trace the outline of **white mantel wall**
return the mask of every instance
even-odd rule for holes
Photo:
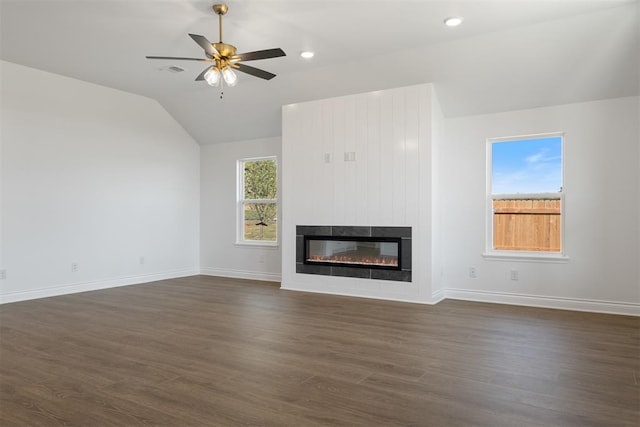
[[[199,228],[199,146],[155,100],[2,61],[0,113],[2,124],[0,137],[1,189],[1,247],[0,269],[6,269],[6,279],[0,281],[0,302],[9,302],[189,275],[198,274]],[[78,263],[78,272],[70,271],[73,262]]]
[[[433,161],[435,140],[442,127],[439,106],[431,84],[421,85],[283,106],[283,123],[282,184],[283,188],[282,255],[282,289],[289,289],[426,303],[431,303],[441,297],[440,284],[434,285],[434,278],[440,279],[439,266],[433,267],[434,218]],[[413,235],[412,283],[303,274],[295,273],[295,225],[407,226],[411,226]],[[355,161],[344,161],[345,152],[355,152]]]

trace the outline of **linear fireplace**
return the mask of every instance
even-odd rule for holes
[[[388,237],[347,237],[325,236],[310,236],[304,235],[304,255],[303,260],[304,264],[335,266],[344,266],[360,268],[375,268],[397,270],[401,270],[401,239]]]
[[[330,226],[296,226],[296,273],[398,281],[411,282],[411,227]]]

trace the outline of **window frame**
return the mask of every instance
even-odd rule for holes
[[[236,245],[250,246],[273,247],[279,246],[280,238],[280,229],[279,225],[280,221],[280,214],[279,195],[280,191],[279,174],[279,168],[277,156],[262,156],[260,157],[245,158],[237,160],[237,183],[236,187],[237,191],[236,200]],[[263,161],[268,160],[275,162],[276,176],[276,199],[245,199],[245,163],[250,162]],[[276,206],[276,236],[275,240],[253,240],[245,239],[244,231],[245,219],[245,205],[254,203],[274,203]]]
[[[486,210],[486,221],[485,250],[482,256],[489,260],[498,260],[542,262],[567,262],[569,259],[565,252],[566,246],[565,231],[566,206],[565,201],[566,187],[565,180],[565,144],[566,140],[564,132],[552,132],[546,133],[487,138],[486,143],[486,192],[485,196]],[[561,175],[562,183],[561,190],[556,193],[547,193],[492,194],[493,175],[492,149],[494,143],[514,142],[535,139],[550,138],[561,137]],[[560,199],[560,251],[556,252],[540,251],[529,251],[494,249],[494,214],[493,201],[503,199],[536,199],[551,195]]]

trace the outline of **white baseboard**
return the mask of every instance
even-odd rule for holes
[[[120,277],[96,281],[77,283],[33,290],[7,293],[0,295],[0,304],[64,295],[130,285],[151,282],[161,280],[198,275],[199,271],[196,269],[182,269],[142,275]]]
[[[446,299],[446,295],[445,290],[441,289],[432,293],[432,303],[435,304],[436,304]]]
[[[242,279],[257,280],[276,282],[281,282],[281,274],[277,273],[260,272],[226,269],[204,267],[200,269],[200,274],[204,275],[234,278]]]
[[[434,302],[423,301],[419,300],[400,297],[386,296],[364,295],[360,293],[356,293],[328,291],[323,291],[312,289],[308,289],[303,286],[297,286],[294,284],[282,284],[280,288],[281,290],[285,290],[299,292],[305,292],[312,293],[333,295],[351,297],[370,299],[391,301],[429,305],[433,305]]]
[[[532,295],[468,290],[449,288],[432,293],[431,302],[420,301],[403,298],[368,296],[345,292],[323,292],[307,289],[290,284],[282,284],[281,289],[286,290],[347,296],[423,304],[436,304],[446,299],[453,299],[492,303],[526,306],[623,315],[640,316],[640,304]],[[199,269],[189,269],[175,270],[143,275],[129,276],[96,281],[57,286],[47,288],[0,294],[0,304],[29,300],[130,285],[190,276],[201,274],[204,275],[276,282],[281,282],[281,274],[213,268]]]
[[[446,299],[453,299],[503,304],[527,306],[568,310],[636,316],[640,316],[640,304],[567,298],[528,295],[493,292],[475,291],[448,288],[444,292]]]

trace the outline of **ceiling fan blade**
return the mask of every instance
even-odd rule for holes
[[[196,77],[195,81],[200,81],[205,80],[204,76],[210,69],[214,67],[214,65],[212,65],[206,68]]]
[[[235,68],[242,72],[267,80],[273,79],[276,75],[272,73],[253,67],[241,63],[233,64],[233,68]]]
[[[176,60],[185,60],[196,61],[209,62],[213,61],[212,59],[204,58],[196,58],[178,57],[174,57],[154,56],[146,56],[147,59],[155,59]]]
[[[207,38],[201,35],[191,34],[189,32],[189,36],[199,45],[205,50],[206,54],[210,56],[210,57],[219,56],[218,52],[212,45],[208,40]]]
[[[233,56],[232,60],[245,61],[249,61],[256,60],[273,58],[277,57],[286,56],[285,52],[279,48],[273,48],[275,49],[270,49],[251,52],[244,53]]]

